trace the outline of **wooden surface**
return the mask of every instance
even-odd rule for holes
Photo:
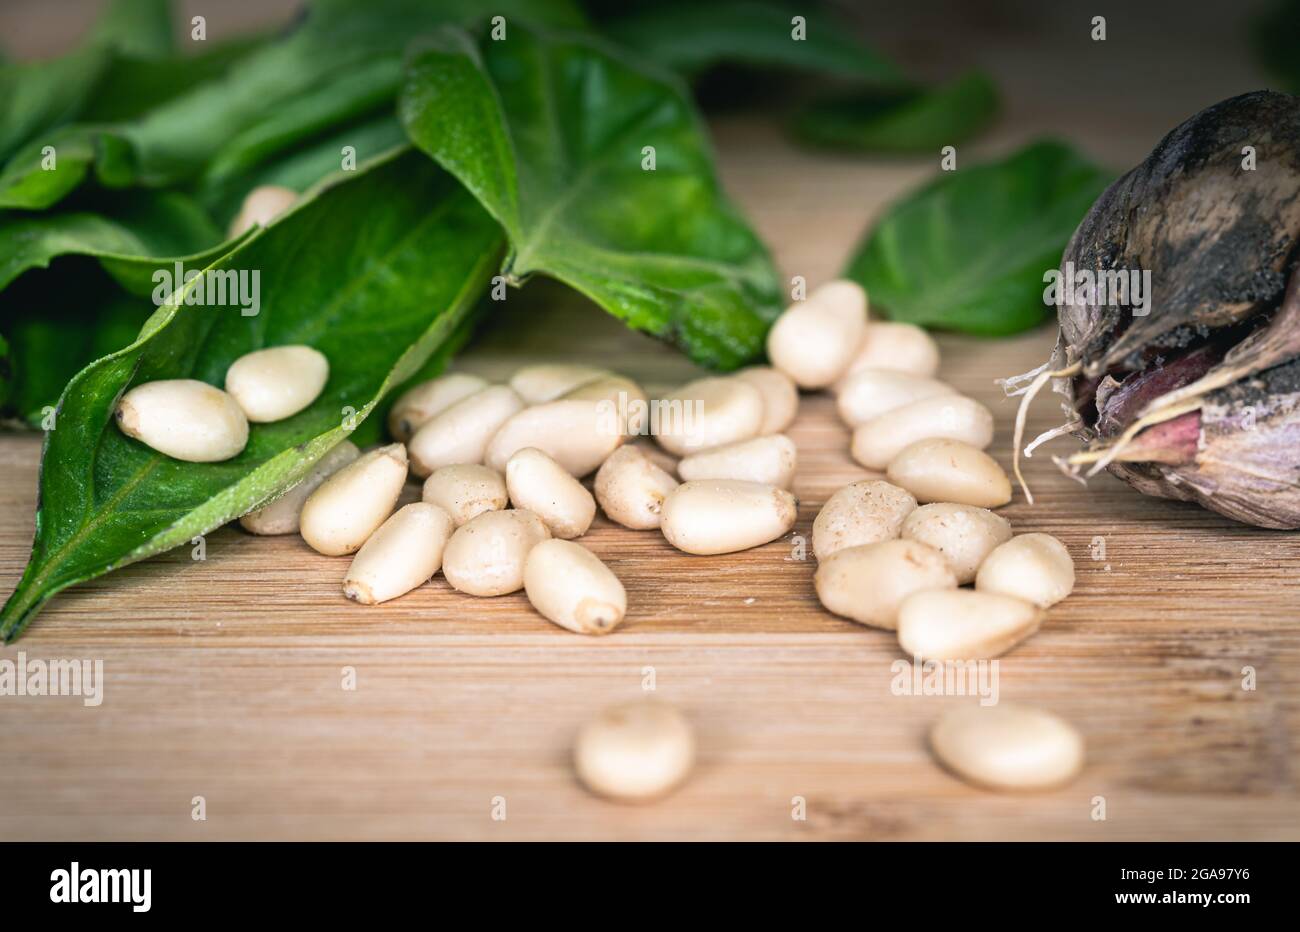
[[[609,638],[590,639],[557,629],[532,612],[522,594],[482,601],[452,592],[442,579],[378,609],[346,602],[339,585],[348,561],[318,556],[297,538],[254,539],[231,527],[210,534],[203,563],[182,548],[56,597],[19,644],[0,650],[0,658],[102,658],[106,681],[103,705],[87,709],[78,698],[0,698],[0,839],[1279,839],[1300,837],[1296,734],[1300,719],[1300,558],[1295,535],[1244,528],[1191,506],[1144,498],[1106,476],[1084,489],[1057,475],[1045,455],[1070,448],[1061,439],[1030,461],[1038,506],[1017,501],[1003,511],[1017,530],[1055,533],[1070,547],[1079,575],[1075,594],[1053,609],[1042,632],[1000,661],[1000,700],[1039,704],[1073,721],[1088,738],[1088,768],[1067,789],[1010,797],[972,789],[935,766],[924,744],[928,725],[956,698],[893,696],[891,664],[901,656],[894,637],[822,612],[810,586],[815,562],[793,560],[791,537],[740,555],[695,558],[673,551],[657,533],[624,531],[600,519],[584,542],[610,563],[629,589],[629,621]],[[715,125],[726,181],[772,246],[783,271],[817,282],[833,275],[881,205],[933,171],[932,162],[818,156],[790,147],[773,129],[741,118]],[[700,765],[679,793],[653,806],[625,807],[592,798],[575,783],[568,760],[574,730],[600,706],[641,696],[649,668],[660,699],[682,707],[699,731]],[[617,368],[660,390],[693,374],[684,360],[544,283],[514,299],[461,365],[497,378],[530,358],[592,361]],[[1122,165],[1139,158],[1176,119],[1213,99],[1200,84],[1111,98],[1130,112],[1051,110],[1039,85],[1064,81],[1056,72],[1011,97],[1009,120],[979,148],[997,152],[1056,122],[1090,125],[1089,150]],[[1047,328],[1013,341],[942,338],[945,378],[993,407],[999,427],[992,453],[1009,466],[1012,407],[992,381],[1043,362],[1054,335]],[[799,448],[800,536],[831,491],[866,474],[847,458],[847,437],[826,397],[807,396],[792,435]],[[38,438],[9,435],[0,438],[0,594],[18,581],[33,529]],[[1043,399],[1030,422],[1031,434],[1055,424],[1056,404]],[[206,800],[206,822],[190,818],[195,796]],[[1257,690],[1241,689],[1245,666],[1257,670]],[[806,799],[807,820],[792,819],[793,798]],[[344,667],[356,669],[357,689],[342,689]],[[505,820],[493,819],[495,797],[505,798]],[[1092,818],[1104,796],[1106,820]],[[1106,558],[1091,559],[1100,537]]]

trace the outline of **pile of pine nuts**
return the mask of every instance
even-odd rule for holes
[[[285,495],[240,519],[252,534],[298,534],[315,550],[329,556],[353,555],[342,591],[358,604],[380,604],[420,587],[440,570],[451,587],[472,596],[491,597],[523,590],[536,611],[556,625],[581,634],[607,635],[627,616],[627,591],[609,567],[579,543],[600,508],[615,523],[637,530],[659,530],[671,545],[690,554],[723,554],[757,547],[784,536],[796,523],[798,503],[790,491],[798,464],[796,445],[783,433],[798,414],[799,390],[831,389],[852,437],[852,458],[888,478],[855,481],[831,495],[812,528],[816,595],[827,610],[860,623],[895,631],[902,650],[923,661],[984,661],[1010,650],[1040,628],[1045,610],[1073,590],[1074,566],[1063,544],[1046,534],[1013,535],[1008,521],[991,511],[1012,498],[1007,474],[984,451],[993,438],[993,418],[988,409],[935,378],[940,359],[935,342],[919,326],[868,320],[866,294],[855,283],[835,280],[786,310],[770,330],[767,347],[773,365],[692,381],[661,400],[699,412],[648,426],[628,412],[646,409],[646,392],[625,376],[588,366],[545,364],[520,368],[505,385],[457,372],[416,385],[396,400],[387,421],[395,442],[366,452],[343,440]],[[248,425],[286,418],[313,403],[329,377],[325,357],[308,347],[286,346],[249,353],[229,367],[225,391],[190,379],[142,384],[123,395],[116,415],[121,431],[172,457],[201,463],[228,459],[247,444]],[[1040,710],[993,706],[944,716],[930,735],[934,754],[957,775],[985,787],[1019,789],[1060,784],[1082,765],[1082,740],[1071,726]],[[664,706],[645,704],[610,711],[583,730],[574,756],[578,774],[590,790],[617,799],[651,799],[682,783],[694,758],[694,739],[686,719]],[[421,501],[396,508],[410,473],[424,480]],[[628,438],[652,433],[660,450]]]

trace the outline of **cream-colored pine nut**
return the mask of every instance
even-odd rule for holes
[[[528,554],[535,545],[551,537],[543,521],[532,512],[520,510],[488,511],[472,519],[454,532],[443,554],[443,575],[456,590],[477,596],[496,596],[515,592],[523,587],[525,562]]]
[[[678,465],[678,472],[683,480],[712,479],[739,479],[789,489],[795,474],[797,463],[797,450],[795,444],[784,434],[771,434],[714,448],[684,457]]]
[[[767,352],[772,364],[802,388],[817,389],[831,385],[845,373],[867,330],[866,295],[855,283],[840,280],[817,290],[806,299],[787,308],[772,326],[767,339]]]
[[[818,596],[825,609],[860,623],[888,629],[896,629],[898,607],[912,592],[956,588],[956,579],[942,554],[931,548],[911,540],[889,540],[882,542],[838,550],[820,561],[814,579]]]
[[[238,237],[254,226],[267,226],[293,206],[298,199],[298,193],[284,186],[264,185],[253,188],[246,196],[237,215],[232,221],[228,230],[228,238]]]
[[[991,412],[980,403],[964,396],[944,395],[915,402],[885,413],[857,427],[853,433],[851,451],[853,458],[868,469],[885,470],[893,459],[907,447],[920,440],[937,437],[959,440],[979,449],[984,449],[992,442],[993,420]]]
[[[845,379],[865,369],[881,369],[905,372],[924,377],[933,377],[939,369],[940,354],[936,343],[924,329],[913,324],[889,321],[877,321],[870,324],[842,378]],[[834,388],[838,392],[843,384],[842,379]]]
[[[1015,596],[1045,608],[1062,600],[1073,591],[1075,579],[1074,563],[1065,546],[1055,537],[1041,532],[1015,536],[992,551],[980,566],[976,576],[976,589]]]
[[[758,389],[746,381],[734,378],[710,377],[688,383],[659,400],[659,421],[656,439],[663,448],[679,456],[758,436],[764,417],[763,398]]]
[[[536,405],[554,400],[583,385],[609,375],[609,370],[583,365],[556,363],[543,363],[523,367],[515,372],[509,380],[509,385],[523,400],[527,405]]]
[[[793,422],[799,407],[798,388],[790,377],[770,366],[754,366],[737,371],[733,377],[747,382],[757,389],[762,397],[764,414],[759,430],[760,435],[781,433]]]
[[[618,578],[598,557],[582,546],[567,540],[552,539],[541,542],[530,550],[525,563],[524,584],[527,597],[537,611],[553,623],[576,633],[598,635],[609,633],[623,621],[627,608],[626,592]]]
[[[974,705],[964,706],[945,713],[931,730],[930,746],[940,762],[959,777],[978,786],[996,790],[1039,790],[1063,785],[1076,777],[1084,765],[1085,743],[1079,731],[1060,717],[1040,709],[1008,703],[985,707]]]
[[[596,503],[590,492],[576,479],[547,454],[535,448],[525,448],[512,455],[506,466],[506,483],[510,500],[515,508],[531,511],[542,519],[553,536],[565,540],[579,537],[587,531],[595,515]]]
[[[679,485],[675,478],[650,460],[638,445],[625,445],[614,452],[598,470],[594,481],[595,497],[605,514],[612,520],[626,527],[639,530],[659,529],[664,499]]]
[[[228,368],[225,380],[226,391],[236,400],[251,423],[267,423],[282,420],[302,411],[314,402],[324,388],[329,376],[329,362],[322,353],[306,345],[290,345],[267,348],[242,355]]]
[[[1042,610],[1035,605],[1010,596],[964,589],[914,592],[903,600],[898,610],[898,640],[904,651],[923,660],[956,661],[991,659],[1005,653],[1038,630],[1043,616]]]
[[[434,471],[425,482],[422,491],[422,500],[439,506],[447,512],[457,528],[483,512],[505,509],[509,500],[504,476],[490,468],[479,464],[453,464]]]
[[[890,481],[908,490],[922,503],[951,502],[991,508],[1007,504],[1011,498],[1010,482],[1005,472],[995,460],[985,452],[961,441],[944,438],[929,438],[912,444],[902,450],[889,464],[886,473]]]
[[[738,480],[700,480],[683,483],[665,499],[662,511],[661,530],[672,545],[687,553],[708,555],[733,552],[757,547],[780,537],[792,528],[797,517],[797,500],[790,492],[772,486]]]
[[[452,404],[422,425],[412,437],[409,445],[413,472],[420,477],[425,477],[445,465],[483,463],[490,442],[501,426],[523,409],[523,403],[515,392],[507,386],[493,385]]]
[[[312,548],[323,554],[333,556],[355,553],[393,511],[407,478],[408,466],[406,451],[402,444],[392,444],[368,452],[330,476],[307,498],[300,515],[300,534]]]
[[[666,795],[687,779],[695,759],[695,739],[690,725],[678,711],[655,701],[643,700],[609,708],[582,727],[578,734],[574,751],[574,765],[580,781],[595,794],[619,801],[638,802],[651,800]]]
[[[594,471],[626,439],[625,426],[613,408],[605,402],[591,399],[560,399],[524,409],[504,422],[488,443],[484,463],[502,472],[510,458],[520,450],[531,447],[543,451],[574,476],[580,478]]]
[[[375,531],[356,554],[344,580],[344,593],[348,598],[363,604],[378,604],[400,596],[426,583],[440,568],[445,547],[454,529],[452,518],[439,506],[425,502],[415,502],[398,509]]]
[[[129,390],[120,398],[116,410],[116,422],[123,433],[172,458],[190,462],[214,462],[227,460],[241,453],[248,440],[249,426],[244,412],[230,395],[220,389],[198,380],[176,379],[143,383]]]
[[[814,555],[820,560],[839,550],[897,538],[905,520],[917,507],[916,499],[905,490],[881,480],[861,480],[842,487],[828,499],[814,521],[812,539]]]
[[[262,535],[279,535],[299,532],[299,517],[306,499],[331,475],[360,457],[360,450],[351,441],[343,440],[326,453],[315,465],[304,479],[269,504],[240,518],[241,526],[251,533]]]
[[[450,373],[420,383],[405,391],[395,402],[389,412],[387,421],[390,432],[395,439],[404,443],[409,441],[414,432],[436,415],[458,402],[488,387],[489,383],[478,376],[464,373]]]
[[[649,435],[649,409],[647,395],[638,383],[621,375],[611,374],[586,383],[562,395],[563,400],[586,400],[600,403],[607,419],[613,416],[626,436]]]
[[[994,549],[1012,538],[1011,525],[1006,519],[984,508],[954,503],[934,503],[921,506],[907,516],[902,525],[901,536],[931,546],[942,553],[955,573],[958,583],[963,585],[973,582],[980,565]]]
[[[956,394],[956,390],[942,381],[905,372],[882,369],[863,369],[842,379],[838,391],[837,408],[842,420],[851,427],[856,427],[897,408],[932,397]]]

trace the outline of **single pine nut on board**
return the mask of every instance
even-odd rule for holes
[[[450,515],[457,528],[480,514],[488,511],[501,510],[507,506],[508,494],[505,479],[498,472],[480,464],[454,464],[436,469],[425,482],[422,491],[422,500],[440,506]]]
[[[865,292],[853,282],[842,281],[830,283],[813,292],[808,298],[789,307],[778,317],[767,336],[767,353],[774,367],[788,376],[802,389],[817,389],[829,386],[845,373],[868,328]]]
[[[246,196],[237,215],[232,221],[228,231],[228,238],[238,237],[255,226],[266,226],[292,207],[298,199],[298,193],[287,187],[272,185],[264,185],[253,188]]]
[[[459,401],[488,387],[489,383],[479,376],[462,373],[450,373],[417,384],[406,391],[396,400],[389,412],[387,422],[390,432],[395,439],[401,442],[408,442],[413,433],[439,413]]]
[[[939,762],[963,780],[983,788],[1006,791],[1030,791],[1058,787],[1071,781],[1083,768],[1085,753],[1084,738],[1074,727],[1060,717],[1040,709],[1009,703],[1000,703],[993,706],[964,706],[945,713],[930,731],[930,746]]]
[[[542,519],[553,537],[568,540],[585,534],[595,516],[596,504],[590,492],[552,458],[537,448],[525,448],[512,455],[506,466],[506,482],[510,501],[515,508],[531,511]]]
[[[595,497],[607,517],[619,524],[635,530],[651,530],[660,528],[662,507],[665,499],[679,484],[675,478],[648,458],[638,445],[624,445],[611,454],[596,474],[594,485]]]
[[[1006,652],[1036,632],[1042,622],[1043,612],[1037,606],[1011,596],[963,589],[914,592],[905,598],[898,608],[898,641],[904,651],[917,658],[939,661],[958,661],[991,659]]]
[[[852,435],[851,452],[854,459],[866,468],[882,471],[907,447],[918,441],[935,437],[959,440],[981,450],[991,444],[993,433],[993,416],[987,408],[973,399],[957,395],[943,395],[915,402],[887,412],[857,427]]]
[[[143,383],[129,390],[119,399],[114,418],[122,433],[169,457],[188,462],[217,462],[227,460],[242,452],[248,441],[249,425],[244,412],[229,394],[205,382],[189,379],[174,379]]]
[[[665,499],[662,512],[661,529],[665,537],[674,547],[687,553],[702,555],[727,553],[753,548],[779,538],[792,528],[797,517],[797,500],[790,492],[771,486],[739,480],[698,480],[683,483]]]
[[[523,408],[523,403],[517,394],[507,386],[493,385],[458,401],[431,418],[414,433],[409,443],[413,474],[424,478],[443,465],[483,463],[489,443],[500,427]]]
[[[567,540],[553,539],[540,542],[530,550],[525,563],[524,586],[529,601],[540,614],[559,626],[580,634],[603,635],[615,629],[623,620],[627,610],[626,591],[616,575],[594,554],[580,545]]]
[[[251,352],[240,357],[231,364],[226,373],[225,388],[244,411],[249,421],[255,423],[267,423],[282,420],[302,411],[314,402],[324,388],[329,376],[329,362],[323,354],[305,344],[273,347]]]
[[[531,447],[543,451],[573,476],[580,478],[595,470],[626,438],[623,422],[619,418],[615,407],[604,401],[589,399],[560,399],[524,409],[506,420],[492,438],[487,448],[484,463],[504,473],[508,460],[520,450]]]
[[[271,503],[240,518],[241,526],[251,533],[262,535],[280,535],[298,532],[300,515],[305,501],[328,477],[360,457],[360,450],[351,441],[343,440],[331,449],[319,460],[305,478]]]
[[[737,371],[733,377],[749,383],[757,389],[762,397],[764,414],[759,431],[760,435],[773,434],[783,432],[795,418],[799,404],[798,388],[790,377],[774,368],[766,366],[754,366]]]
[[[325,480],[307,499],[300,514],[300,534],[311,547],[323,555],[338,556],[356,552],[393,511],[406,481],[408,470],[406,451],[402,444],[392,444],[366,453]]]
[[[890,481],[908,490],[922,503],[949,502],[991,508],[1007,504],[1011,498],[1011,485],[1006,473],[994,459],[983,451],[963,442],[946,438],[927,438],[905,447],[889,464],[885,473]]]
[[[608,370],[584,365],[555,363],[543,363],[522,367],[511,376],[508,384],[523,400],[527,405],[536,405],[554,400],[581,386],[611,374]]]
[[[942,554],[930,547],[910,540],[891,540],[839,550],[819,562],[814,581],[819,600],[827,610],[860,623],[891,630],[896,628],[898,609],[903,600],[913,592],[956,588],[956,579]]]
[[[897,538],[906,519],[917,507],[916,499],[907,491],[883,480],[861,480],[842,487],[828,499],[814,521],[812,539],[814,555],[819,559],[824,559],[839,550]]]
[[[739,479],[789,489],[793,481],[797,464],[797,450],[795,444],[784,434],[771,434],[714,448],[687,456],[678,463],[678,473],[683,480],[712,479]]]
[[[444,549],[454,529],[451,517],[440,507],[424,502],[416,502],[404,506],[392,514],[370,537],[357,553],[345,577],[343,586],[346,597],[361,604],[378,604],[400,596],[424,584],[436,574],[441,565]]]
[[[865,369],[880,369],[898,371],[924,377],[933,377],[939,369],[940,354],[934,339],[922,328],[913,324],[891,321],[878,321],[870,324],[865,335],[841,380],[833,387],[837,392],[841,390],[845,379]]]
[[[973,582],[980,565],[994,549],[1012,538],[1011,525],[1006,519],[984,508],[954,503],[932,503],[920,507],[907,516],[902,525],[901,536],[930,546],[941,552],[954,572],[960,586]]]
[[[683,782],[689,774],[695,760],[695,740],[692,728],[680,712],[656,701],[642,700],[607,709],[580,729],[574,747],[574,766],[580,781],[593,793],[614,800],[630,802],[648,801],[664,796]]]
[[[665,450],[678,456],[756,437],[763,423],[764,413],[763,398],[758,389],[746,381],[729,377],[710,377],[687,383],[659,400],[660,414],[656,439]]]
[[[516,592],[524,586],[525,561],[532,548],[551,536],[541,519],[529,511],[509,509],[482,513],[454,532],[443,553],[443,575],[456,590],[475,596],[490,597]]]
[[[851,427],[856,427],[897,408],[932,397],[956,394],[956,389],[936,379],[899,371],[869,368],[861,370],[841,380],[836,400],[838,413],[843,421]]]
[[[1074,563],[1065,546],[1055,537],[1040,532],[1016,536],[994,549],[980,566],[975,581],[977,590],[1002,593],[1020,598],[1046,608],[1068,596],[1073,589],[1075,580]]]

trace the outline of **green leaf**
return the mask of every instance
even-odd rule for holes
[[[65,587],[185,543],[262,504],[300,479],[318,458],[347,435],[342,421],[353,410],[359,426],[351,435],[361,445],[378,436],[378,425],[366,418],[390,389],[414,373],[458,327],[499,261],[501,240],[498,226],[453,179],[409,149],[322,191],[215,263],[214,270],[260,270],[260,314],[244,317],[237,308],[165,303],[149,320],[135,343],[92,364],[72,378],[59,403],[56,427],[46,434],[33,555],[16,590],[0,612],[0,633],[8,641],[18,636],[44,602]],[[202,464],[174,461],[122,435],[113,422],[113,411],[121,392],[145,381],[189,377],[220,385],[231,362],[251,349],[293,343],[313,345],[329,358],[332,373],[322,395],[306,410],[278,423],[253,425],[246,450],[227,462]]]
[[[788,7],[779,3],[730,0],[723,2],[676,2],[661,4],[614,20],[605,27],[611,37],[655,62],[691,76],[719,64],[735,64],[767,69],[772,67],[845,77],[876,85],[893,86],[905,83],[901,74],[889,60],[852,38],[852,30],[836,20],[804,7]],[[795,39],[792,20],[797,15],[807,24],[804,39]]]
[[[107,48],[113,48],[130,55],[145,57],[169,55],[174,49],[170,0],[113,0],[91,33],[91,42]]]
[[[949,172],[893,205],[870,232],[847,267],[846,275],[867,287],[873,308],[883,308],[896,320],[984,335],[1007,335],[1040,323],[1048,311],[1043,299],[1043,272],[1057,267],[1066,244],[1084,215],[1113,177],[1062,143],[1046,139],[1029,145],[1003,160]]]
[[[937,88],[918,88],[892,94],[858,93],[834,98],[813,104],[798,115],[793,124],[793,131],[798,138],[811,143],[831,147],[884,152],[938,151],[941,146],[960,144],[990,125],[998,110],[999,100],[996,86],[986,74],[974,72]]]
[[[776,275],[765,248],[720,191],[703,129],[683,88],[673,78],[649,71],[590,36],[537,32],[512,22],[505,40],[476,43],[462,30],[448,29],[413,50],[399,104],[401,119],[415,144],[459,178],[505,228],[512,250],[502,270],[513,283],[539,271],[572,286],[633,327],[673,341],[704,366],[737,367],[760,351],[767,327],[781,309]],[[652,147],[656,170],[642,169]]]
[[[1251,43],[1256,56],[1267,71],[1280,81],[1285,89],[1293,93],[1300,93],[1300,60],[1297,56],[1296,47],[1297,36],[1300,36],[1300,0],[1277,0],[1251,23]]]

